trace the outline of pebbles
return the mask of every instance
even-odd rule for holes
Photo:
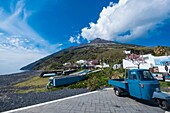
[[[14,74],[4,75],[0,75],[0,88],[5,86],[9,86],[17,83],[20,82],[30,79],[30,78],[35,76],[40,75],[40,71],[25,71],[27,72],[23,72]]]
[[[32,105],[45,102],[54,100],[79,94],[84,93],[90,91],[87,89],[70,89],[66,88],[61,90],[52,91],[48,92],[37,92],[39,93],[32,92],[24,94],[18,94],[16,93],[18,89],[16,89],[13,85],[19,82],[21,82],[31,78],[32,77],[36,76],[40,74],[39,72],[31,71],[27,72],[19,73],[18,74],[6,75],[0,76],[0,112],[18,108]]]
[[[31,92],[32,93],[20,94],[10,94],[6,96],[2,99],[1,97],[0,100],[0,112],[3,111],[5,111],[18,108],[27,106],[36,104],[40,103],[54,100],[62,98],[71,96],[87,92],[89,91],[86,89],[63,89],[61,90],[60,90],[48,92],[33,93]]]

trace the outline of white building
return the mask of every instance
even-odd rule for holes
[[[87,61],[85,60],[80,60],[75,63],[80,64],[84,65],[87,64]]]
[[[110,67],[109,64],[103,63],[103,68],[107,68]]]
[[[64,66],[71,65],[71,63],[69,62],[67,62],[62,65]]]
[[[168,65],[169,70],[170,68],[170,56],[154,56],[150,54],[146,54],[148,55],[142,55],[143,58],[145,62],[141,63],[140,65],[140,69],[148,69],[152,67],[158,67],[159,72],[166,72],[165,69],[165,63],[169,64]],[[129,67],[136,68],[137,68],[137,65],[134,65],[132,61],[128,59],[123,59],[123,66],[124,70],[126,68],[131,68]]]
[[[101,64],[103,65],[96,65],[95,68],[106,68],[110,67],[109,64],[103,63]]]
[[[121,68],[121,64],[114,64],[113,67],[114,70]]]
[[[130,54],[132,52],[130,51],[125,51],[127,50],[123,51],[125,54]]]

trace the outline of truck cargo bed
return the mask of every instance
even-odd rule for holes
[[[128,85],[127,81],[124,80],[126,79],[110,79],[108,82],[108,84],[112,85],[112,86],[121,88],[125,90],[128,90]]]

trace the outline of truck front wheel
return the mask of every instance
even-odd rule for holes
[[[159,106],[161,108],[165,110],[169,110],[169,105],[167,101],[165,100],[159,99],[155,99],[155,101]]]
[[[46,89],[51,89],[53,86],[54,85],[50,82],[46,85]]]
[[[114,92],[116,96],[120,96],[120,90],[116,88],[115,87]]]
[[[163,100],[161,101],[159,106],[163,109],[165,110],[169,110],[169,105],[167,101]]]

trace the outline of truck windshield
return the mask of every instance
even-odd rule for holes
[[[139,75],[139,79],[142,81],[149,80],[154,80],[154,78],[150,72],[151,71],[144,70],[140,70],[142,71],[138,71]]]

